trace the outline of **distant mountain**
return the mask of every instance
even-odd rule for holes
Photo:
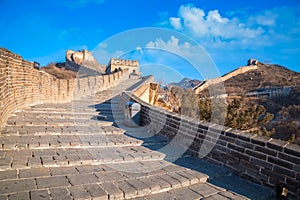
[[[196,93],[204,96],[209,95],[208,91],[208,87],[213,85],[222,83],[224,85],[226,93],[230,96],[231,95],[235,96],[236,95],[243,96],[250,92],[257,90],[265,90],[269,88],[282,88],[288,86],[295,88],[300,88],[300,73],[291,70],[285,67],[279,65],[273,64],[264,64],[259,62],[255,65],[243,66],[232,71],[220,77],[213,79],[206,80],[206,81],[194,88]]]
[[[225,90],[226,88],[226,93],[231,94],[231,93],[244,94],[251,91],[262,88],[281,87],[285,86],[300,87],[300,73],[291,70],[285,67],[279,65],[265,64],[259,63],[257,70],[253,70],[242,73],[229,79],[224,82]]]
[[[201,83],[202,82],[196,79],[183,78],[182,80],[176,83],[175,82],[169,83],[169,86],[177,86],[181,88],[187,89],[188,88],[193,88],[197,85]]]

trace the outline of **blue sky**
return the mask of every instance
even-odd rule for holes
[[[279,64],[300,72],[300,65],[298,60],[300,55],[300,2],[296,0],[254,0],[248,1],[228,0],[224,1],[216,0],[182,0],[178,1],[170,0],[107,0],[37,1],[29,0],[25,1],[7,0],[0,0],[0,46],[4,47],[23,56],[24,59],[37,61],[44,65],[52,61],[63,61],[67,48],[76,50],[85,48],[92,50],[101,42],[114,35],[127,30],[144,27],[158,27],[171,29],[190,36],[206,50],[216,65],[221,75],[245,64],[248,58],[256,58],[261,61]],[[165,39],[164,44],[178,45],[182,44],[171,38]],[[159,38],[155,40],[150,38],[147,45],[154,44],[159,47]]]

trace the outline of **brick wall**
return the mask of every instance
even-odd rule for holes
[[[246,133],[217,125],[198,121],[194,119],[168,112],[162,109],[145,103],[131,93],[123,93],[124,98],[142,104],[141,115],[141,126],[147,126],[151,130],[160,132],[159,134],[166,136],[179,145],[187,148],[192,155],[199,157],[218,164],[226,166],[232,169],[241,176],[255,182],[273,187],[286,188],[289,190],[289,195],[294,196],[300,196],[300,146],[283,141],[248,133]],[[209,154],[202,154],[208,149]]]
[[[99,76],[90,76],[82,78],[66,80],[57,78],[47,73],[33,68],[33,63],[26,61],[20,56],[11,52],[4,48],[0,48],[0,130],[4,126],[7,119],[14,111],[22,109],[32,104],[47,103],[55,103],[70,102],[75,96],[80,97],[84,95],[90,95],[98,91],[101,91],[107,89],[116,85],[127,72],[126,71],[114,73],[114,74]]]

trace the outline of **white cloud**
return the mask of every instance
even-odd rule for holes
[[[182,51],[183,46],[178,45],[179,39],[173,36],[171,36],[170,41],[169,39],[166,43],[164,40],[160,39],[156,39],[156,41],[150,41],[146,46],[146,47],[151,48],[159,48],[171,51],[171,52],[175,52],[177,53]]]
[[[148,48],[159,49],[164,51],[168,51],[180,57],[188,62],[193,66],[196,73],[200,73],[204,79],[217,77],[220,76],[219,72],[208,53],[204,49],[203,47],[195,43],[191,44],[191,43],[185,41],[181,41],[177,37],[171,36],[169,40],[165,41],[159,38],[154,41],[150,41],[146,46]],[[165,58],[160,58],[161,59],[166,59],[181,70],[185,71],[186,70],[185,66],[179,67],[181,66],[177,66],[176,60],[172,60],[170,56]],[[161,57],[161,53],[156,56]],[[158,63],[163,63],[160,59]]]
[[[223,73],[228,72],[227,68],[233,69],[244,64],[251,56],[262,61],[267,60],[272,60],[272,63],[276,63],[288,66],[299,66],[297,59],[299,55],[300,37],[300,24],[299,20],[300,14],[300,6],[290,7],[277,7],[266,9],[251,10],[247,8],[230,11],[221,12],[218,10],[204,10],[191,4],[183,5],[178,8],[178,14],[173,16],[169,16],[169,25],[174,29],[191,36],[207,50],[220,68]],[[167,41],[163,43],[160,41],[153,41],[147,45],[155,46],[164,45],[173,42]],[[189,51],[192,55],[194,49],[192,44]],[[178,44],[182,48],[183,44]]]
[[[177,30],[181,30],[182,28],[181,22],[180,19],[181,18],[171,17],[168,19],[170,20],[170,24]]]
[[[221,16],[218,10],[214,10],[210,11],[206,14],[201,8],[194,7],[193,5],[183,5],[179,7],[178,18],[174,17],[170,17],[170,23],[173,28],[179,30],[179,28],[187,32],[192,34],[195,38],[221,38],[225,39],[248,38],[254,38],[259,36],[263,34],[263,29],[259,27],[255,28],[250,28],[236,18],[231,19]],[[183,20],[183,24],[179,23]]]

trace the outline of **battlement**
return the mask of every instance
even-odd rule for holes
[[[118,71],[126,69],[128,69],[130,73],[139,73],[139,62],[136,60],[128,60],[112,58],[109,62],[106,69],[106,73],[109,74]]]
[[[139,67],[139,62],[136,60],[130,60],[120,59],[112,58],[109,63],[109,65],[116,65],[120,66],[133,67]]]

